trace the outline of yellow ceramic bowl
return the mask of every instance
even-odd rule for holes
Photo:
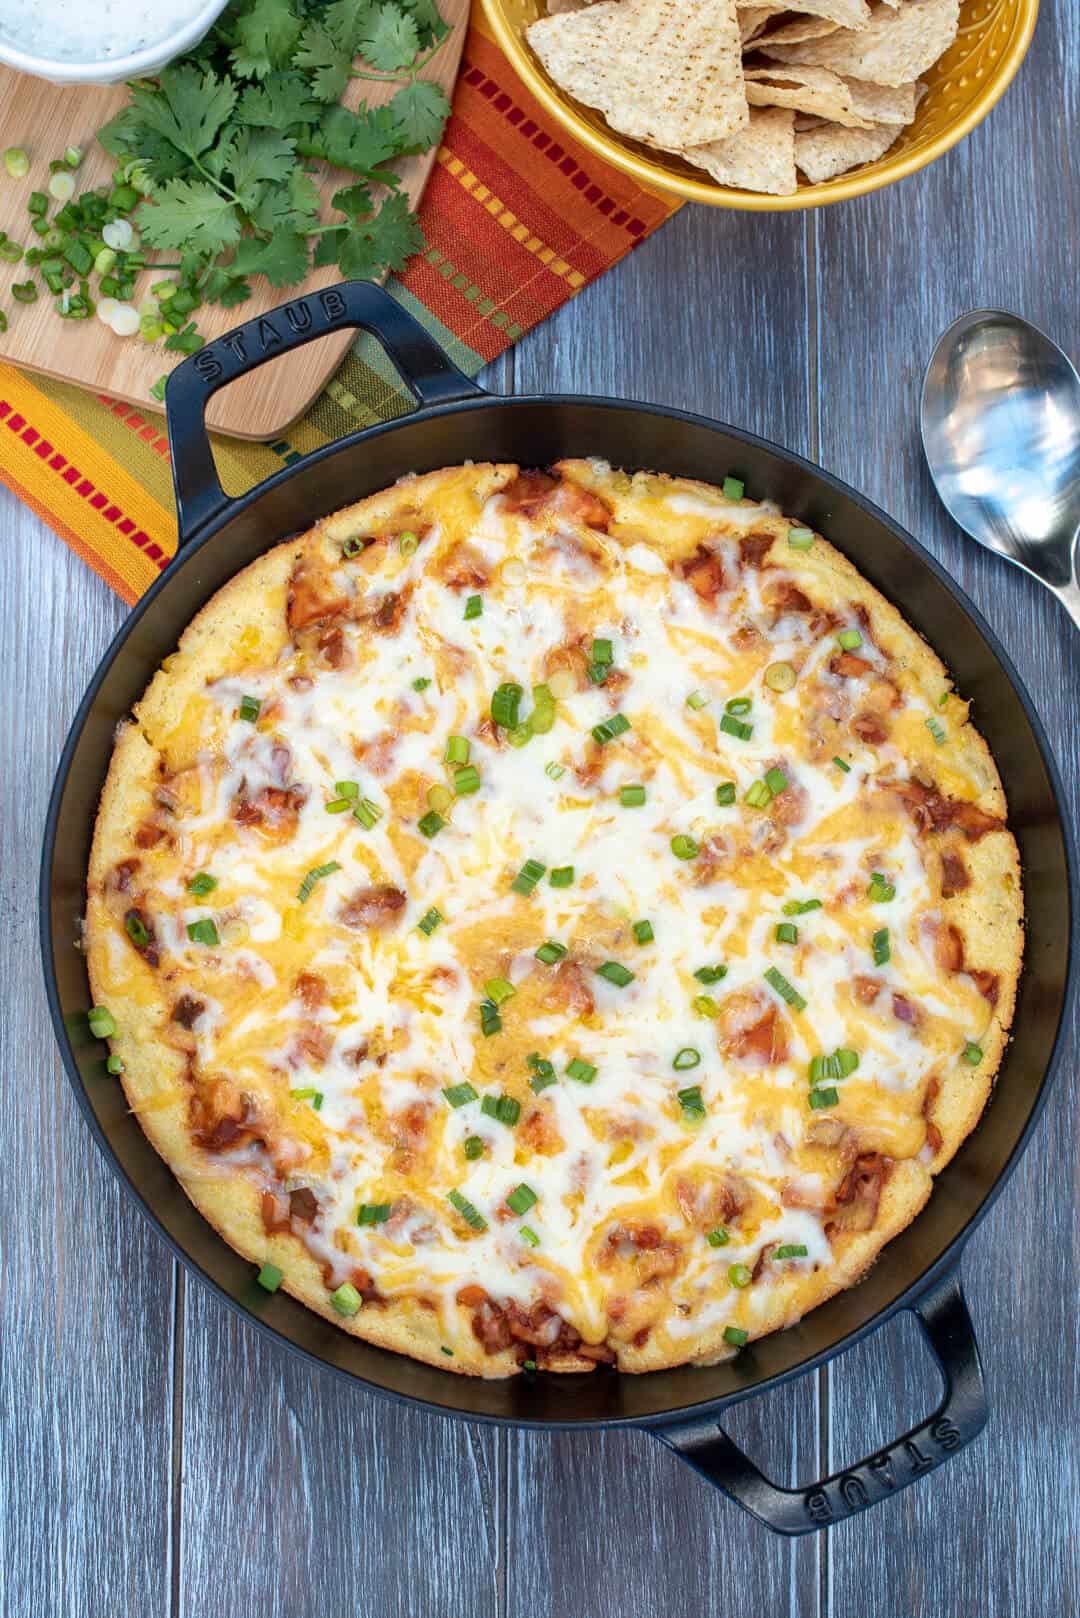
[[[526,28],[547,10],[545,0],[482,0],[484,11],[498,43],[536,99],[585,147],[640,182],[712,206],[761,211],[785,211],[815,207],[872,192],[924,168],[965,136],[987,115],[1013,79],[1029,46],[1038,13],[1038,0],[962,0],[958,40],[926,76],[929,89],[912,124],[883,159],[823,184],[802,184],[795,195],[778,197],[721,186],[675,156],[660,153],[613,132],[600,114],[567,96],[548,76],[527,44]]]

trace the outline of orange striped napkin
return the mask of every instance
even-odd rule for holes
[[[388,288],[429,329],[463,371],[474,374],[662,225],[680,205],[675,199],[642,188],[571,140],[547,115],[512,71],[474,8],[452,112],[420,210],[427,247]],[[137,600],[175,553],[176,527],[163,418],[147,411],[0,364],[0,479],[34,510],[130,604]],[[278,441],[261,445],[215,437],[215,450],[225,488],[239,493],[315,447],[404,410],[410,401],[375,341],[362,336],[311,410]]]

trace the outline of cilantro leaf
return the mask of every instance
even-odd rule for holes
[[[361,181],[349,187],[337,191],[332,197],[331,206],[353,219],[358,219],[371,212],[372,206],[372,195],[369,186]]]
[[[450,112],[450,104],[444,92],[438,85],[418,78],[397,92],[389,104],[389,109],[400,132],[403,145],[410,150],[421,151],[427,150],[439,140],[446,120]]]
[[[173,178],[164,183],[151,202],[142,204],[136,212],[135,222],[149,245],[158,248],[182,248],[209,255],[215,255],[240,240],[241,222],[237,209],[207,182]]]
[[[314,269],[324,267],[337,263],[342,240],[344,233],[334,232],[328,232],[320,237],[314,252],[312,261]]]
[[[246,211],[250,211],[248,199],[254,201],[257,196],[255,189],[261,182],[279,183],[286,180],[295,164],[295,149],[293,141],[274,131],[254,131],[244,128],[238,133],[230,166],[233,187]]]
[[[271,72],[259,84],[247,86],[240,97],[234,120],[244,125],[269,128],[284,131],[295,125],[315,121],[320,115],[320,105],[312,95],[302,74],[295,72]]]
[[[317,217],[321,206],[321,195],[312,175],[298,165],[293,167],[288,180],[289,197],[292,212],[298,223],[309,223]]]
[[[372,0],[336,0],[328,6],[323,15],[325,27],[342,49],[352,56],[357,53],[359,40],[366,27],[370,24],[373,7]]]
[[[338,263],[343,273],[351,278],[364,279],[374,278],[384,269],[399,270],[410,257],[424,245],[424,238],[417,219],[411,212],[407,198],[400,193],[387,198],[377,213],[344,233],[338,256]]]
[[[358,48],[363,58],[379,71],[392,71],[409,66],[419,50],[419,34],[416,22],[391,2],[377,6],[372,15],[372,19],[359,38]]]
[[[307,69],[310,73],[312,94],[324,102],[337,102],[349,82],[352,54],[343,48],[321,23],[311,22],[304,29],[299,47],[293,58],[296,66]]]
[[[434,0],[399,0],[403,8],[412,14],[418,28],[420,46],[424,49],[445,37],[450,31],[440,15]]]
[[[303,280],[309,268],[308,239],[294,232],[279,231],[267,242],[248,236],[238,245],[232,261],[232,269],[240,274],[258,273],[264,276],[277,288],[295,284]]]
[[[301,33],[302,24],[287,0],[257,0],[246,13],[235,18],[234,25],[235,44],[231,56],[233,70],[242,77],[263,79],[274,70],[287,67]]]
[[[304,156],[323,159],[338,167],[369,176],[378,165],[400,154],[401,150],[400,132],[388,107],[366,108],[357,114],[339,106],[329,109],[320,124],[297,136],[297,150]]]
[[[230,118],[236,103],[237,93],[235,86],[212,72],[201,74],[194,68],[182,66],[162,69],[156,91],[144,83],[134,84],[131,94],[132,106],[140,124],[162,136],[187,157],[194,159],[210,148]]]

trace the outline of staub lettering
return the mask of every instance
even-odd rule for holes
[[[288,325],[294,334],[299,335],[311,329],[312,317],[310,307],[306,301],[287,305],[283,311]]]
[[[281,345],[284,339],[271,320],[264,316],[259,319],[256,330],[260,348],[265,353],[276,347]]]
[[[247,354],[244,341],[243,330],[239,330],[226,334],[219,340],[229,348],[232,355],[243,363],[247,361]]]
[[[809,1517],[814,1521],[820,1523],[827,1523],[833,1520],[833,1511],[827,1495],[821,1490],[814,1490],[805,1495],[804,1506]]]
[[[329,289],[319,292],[318,297],[324,312],[329,320],[339,319],[346,314],[345,301],[339,292],[334,289]]]
[[[217,381],[222,376],[222,368],[212,349],[208,348],[196,352],[193,363],[196,372],[202,380],[209,383]]]
[[[862,1481],[855,1474],[847,1474],[841,1478],[839,1485],[840,1494],[849,1512],[854,1513],[862,1510],[869,1506],[870,1502],[868,1493]]]

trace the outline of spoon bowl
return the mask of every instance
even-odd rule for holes
[[[1080,597],[1075,568],[1076,537],[1080,528],[1080,377],[1065,354],[1050,338],[1020,317],[998,310],[976,310],[961,317],[945,331],[934,350],[924,379],[921,409],[922,440],[931,476],[944,505],[961,528],[978,542],[1022,568],[1055,592],[1080,627]]]

